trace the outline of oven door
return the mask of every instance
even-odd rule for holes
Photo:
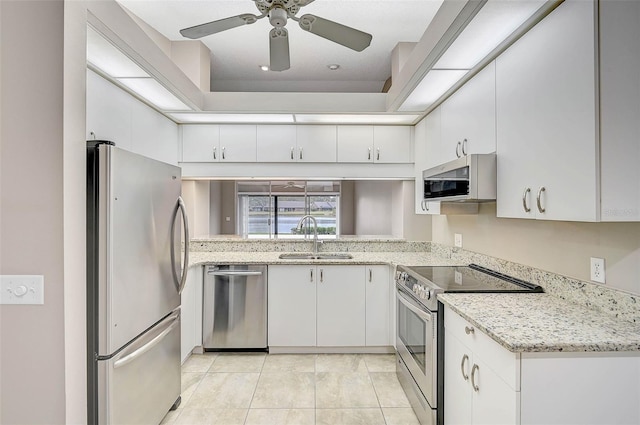
[[[398,353],[403,360],[421,391],[432,408],[436,408],[436,391],[437,381],[436,377],[437,345],[436,341],[437,319],[437,313],[419,307],[417,303],[410,299],[399,290],[396,290],[397,306],[397,339],[396,344]]]

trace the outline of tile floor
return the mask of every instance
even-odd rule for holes
[[[168,413],[161,424],[256,425],[358,425],[420,425],[395,375],[395,355],[343,354],[310,354],[300,355],[255,353],[231,354],[206,353],[202,355],[192,355],[182,367],[182,404],[176,411]]]

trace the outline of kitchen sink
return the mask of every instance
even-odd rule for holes
[[[346,260],[354,258],[351,254],[345,253],[320,253],[316,254],[312,253],[284,253],[279,255],[279,259],[290,259],[297,260],[295,259],[304,260]]]

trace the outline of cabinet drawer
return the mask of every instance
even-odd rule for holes
[[[450,333],[457,338],[473,352],[475,357],[479,358],[514,390],[519,392],[520,386],[520,354],[511,352],[501,346],[495,341],[459,315],[446,306],[445,311],[445,328],[447,333]]]

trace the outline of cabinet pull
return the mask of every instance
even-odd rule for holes
[[[322,284],[323,280],[323,269],[320,269],[320,281]]]
[[[314,275],[313,268],[311,268],[310,271],[310,282],[312,282],[313,284],[314,279]]]
[[[474,391],[478,392],[479,390],[479,386],[476,384],[475,377],[476,372],[479,371],[479,366],[476,364],[474,364],[472,368],[471,375],[471,381]]]
[[[544,213],[546,210],[543,206],[542,208],[541,199],[541,195],[543,194],[541,193],[546,191],[546,189],[543,185],[539,190],[537,194],[537,206],[538,210],[540,213]]]
[[[226,158],[225,154],[226,148],[224,147],[222,147],[222,159],[225,160]]]
[[[369,268],[369,282],[372,282],[372,270],[373,269]]]
[[[467,335],[474,334],[475,330],[473,327],[471,327],[465,326],[465,332]]]
[[[465,138],[462,143],[461,147],[462,155],[465,156],[467,155],[467,149],[466,151],[467,144],[468,142],[466,138]]]
[[[422,200],[421,203],[421,209],[422,211],[426,211],[425,206],[426,201],[424,200]]]
[[[380,160],[380,148],[377,148],[377,155],[376,160]]]
[[[527,187],[524,191],[522,197],[522,202],[524,211],[528,213],[528,212],[532,211],[531,210],[527,203],[527,197],[531,190]]]
[[[461,365],[461,372],[464,380],[466,381],[469,379],[469,375],[465,373],[465,364],[468,360],[469,359],[468,355],[464,354],[462,358]]]
[[[303,158],[303,149],[301,146],[299,149],[299,159],[302,160]]]
[[[213,150],[213,159],[216,160],[217,158],[217,147],[214,147]]]
[[[461,142],[457,142],[456,149],[456,154],[457,158],[460,158],[461,156],[460,154]]]
[[[294,147],[291,147],[290,154],[290,159],[293,160],[294,160]]]
[[[371,160],[371,149],[369,146],[368,151],[368,160]]]

